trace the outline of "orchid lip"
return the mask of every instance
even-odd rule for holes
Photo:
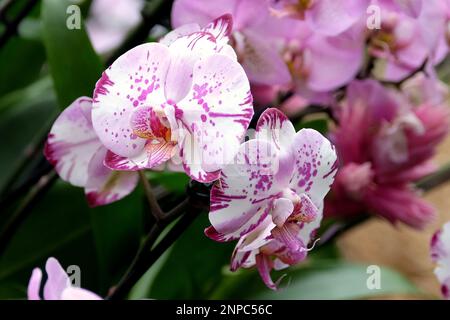
[[[157,109],[149,106],[147,107],[142,107],[138,109],[132,114],[131,119],[131,126],[134,134],[139,137],[145,139],[152,140],[157,140],[161,142],[172,142],[172,134],[170,126],[167,117],[162,109]]]

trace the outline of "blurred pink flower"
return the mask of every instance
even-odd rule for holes
[[[400,93],[384,87],[374,80],[354,81],[348,86],[346,99],[338,110],[339,126],[332,132],[331,139],[337,147],[342,168],[338,173],[325,207],[326,214],[340,216],[359,214],[369,211],[377,213],[392,222],[400,221],[419,229],[434,218],[434,209],[422,200],[412,184],[436,169],[430,161],[437,146],[448,133],[448,111],[443,101],[438,105],[423,101],[415,107]]]
[[[43,300],[102,300],[102,298],[88,290],[72,286],[70,279],[58,261],[55,258],[51,257],[47,260],[45,268],[47,273],[47,280],[44,285],[43,290]],[[29,300],[41,300],[40,292],[41,288],[42,272],[40,268],[35,268],[30,279],[27,292]]]
[[[450,300],[450,222],[447,222],[441,229],[435,233],[431,241],[431,257],[433,262],[437,264],[437,265],[434,271],[438,279],[441,284],[441,290],[442,294],[445,299]]]
[[[331,92],[345,85],[354,79],[362,67],[364,58],[364,48],[365,40],[362,24],[356,24],[352,27],[336,36],[328,36],[318,33],[311,29],[303,22],[298,22],[298,28],[288,31],[290,34],[284,57],[288,64],[297,93],[314,103],[324,99],[324,96],[331,94]]]
[[[305,21],[310,29],[327,36],[335,36],[347,30],[364,17],[371,0],[318,0],[269,0],[273,12],[280,17],[287,16],[300,19]]]
[[[446,22],[446,11],[442,0],[428,0],[423,5],[421,1],[409,1],[377,0],[373,2],[381,7],[381,30],[373,30],[370,35],[369,48],[370,54],[376,58],[374,73],[379,79],[390,81],[400,81],[416,70],[427,60],[433,65],[439,63],[446,54],[446,50],[442,47],[445,42]]]
[[[75,186],[84,187],[89,205],[93,207],[110,203],[121,199],[133,191],[138,181],[138,175],[134,172],[123,172],[113,171],[104,166],[103,162],[108,149],[102,146],[93,128],[91,119],[92,99],[85,97],[81,97],[75,101],[61,113],[51,128],[45,148],[44,153],[49,162],[53,165],[61,178]]]
[[[107,53],[119,46],[122,43],[129,32],[138,25],[142,18],[141,12],[145,4],[145,0],[94,0],[91,5],[90,9],[90,13],[86,23],[87,31],[94,47],[97,52],[102,54]]]
[[[253,115],[252,97],[249,82],[244,71],[237,61],[235,51],[227,44],[232,26],[231,16],[225,14],[202,29],[197,25],[185,25],[175,30],[162,39],[160,43],[149,43],[138,46],[121,56],[104,72],[95,89],[92,116],[93,126],[104,146],[109,150],[105,160],[105,165],[112,169],[131,171],[154,168],[170,160],[178,159],[187,174],[192,178],[201,182],[211,182],[219,177],[221,166],[233,158],[239,147]]]
[[[299,262],[306,258],[309,244],[322,219],[323,200],[333,180],[337,166],[335,149],[326,138],[313,129],[304,129],[296,133],[294,127],[285,115],[276,109],[267,109],[258,120],[255,139],[243,143],[233,163],[223,168],[221,179],[212,187],[209,218],[212,226],[205,230],[207,236],[217,241],[228,241],[239,239],[232,258],[231,267],[233,271],[241,267],[248,268],[256,265],[263,280],[270,289],[277,289],[270,276],[270,270],[281,269]]]
[[[175,0],[172,12],[172,25],[176,28],[188,23],[196,23],[203,27],[210,21],[223,14],[232,14],[234,22],[233,32],[231,36],[231,42],[237,52],[239,60],[252,83],[266,85],[287,85],[291,79],[288,68],[283,60],[281,53],[284,45],[284,30],[291,29],[291,24],[297,22],[289,19],[277,19],[270,14],[268,2],[264,0],[218,0],[214,1],[206,0]]]

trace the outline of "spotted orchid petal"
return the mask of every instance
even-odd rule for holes
[[[49,162],[53,165],[61,178],[76,186],[85,186],[87,179],[87,170],[89,162],[92,156],[101,145],[92,127],[90,115],[92,100],[86,97],[81,97],[75,101],[61,113],[51,129],[48,138],[45,148],[44,153]]]
[[[101,147],[94,155],[89,163],[88,172],[88,179],[85,187],[85,191],[88,202],[91,207],[108,204],[119,200],[131,193],[135,188],[138,182],[138,177],[137,173],[133,172],[112,171],[106,167],[105,168],[104,162],[107,152],[105,148]]]
[[[279,169],[275,176],[277,182],[286,186],[291,178],[295,160],[292,155],[291,145],[295,135],[295,130],[292,124],[286,116],[280,111],[274,108],[268,108],[259,118],[256,128],[256,139],[265,140],[269,141],[280,151],[279,156]]]
[[[180,152],[186,172],[194,179],[203,182],[209,182],[218,177],[215,173],[212,178],[210,174],[217,172],[223,165],[231,161],[238,149],[253,115],[252,99],[249,83],[244,71],[238,63],[227,56],[219,55],[214,55],[196,63],[194,69],[191,90],[183,100],[168,108],[179,125]]]
[[[431,258],[437,265],[435,269],[435,273],[438,279],[441,284],[441,290],[443,295],[445,299],[450,299],[450,221],[444,225],[442,229],[435,233],[432,239],[431,244]]]
[[[338,166],[336,151],[329,141],[318,132],[311,129],[303,129],[296,133],[293,143],[293,149],[295,160],[295,171],[290,183],[290,187],[298,194],[307,194],[317,208],[321,208],[323,199],[328,192],[336,174]]]
[[[207,235],[217,241],[227,241],[239,238],[257,227],[265,218],[269,214],[270,204],[275,196],[281,192],[281,188],[274,184],[273,172],[275,172],[277,156],[276,150],[267,142],[262,140],[251,140],[241,145],[233,164],[226,165],[222,171],[221,179],[213,187],[211,193],[211,206],[209,216],[212,228],[207,230]]]
[[[294,138],[296,132],[294,127],[287,117],[279,110],[274,108],[270,108],[265,111],[260,117],[257,123],[256,130],[256,138],[269,141],[275,145],[279,149],[283,148],[285,149],[289,149],[291,145]]]
[[[178,39],[184,36],[188,36],[193,33],[200,31],[200,26],[196,23],[189,23],[180,26],[168,33],[158,41],[161,45],[162,44],[166,46],[169,46],[175,42]]]
[[[136,47],[127,52],[117,59],[103,74],[101,79],[97,82],[94,94],[92,117],[94,128],[99,138],[105,147],[117,155],[124,157],[134,157],[140,154],[145,147],[147,140],[136,135],[132,130],[131,119],[138,107],[150,107],[160,110],[165,103],[164,86],[165,79],[170,63],[170,51],[166,46],[156,43],[148,43]]]
[[[174,102],[178,102],[187,95],[191,87],[193,79],[192,77],[195,64],[204,59],[216,53],[221,53],[229,56],[235,60],[237,59],[233,49],[227,44],[228,40],[228,36],[232,27],[232,20],[230,15],[225,15],[218,18],[199,31],[179,38],[172,43],[169,47],[171,55],[171,63],[166,76],[165,87],[165,95],[168,100]]]
[[[262,222],[253,230],[241,238],[237,244],[233,253],[230,267],[232,271],[236,271],[238,268],[242,267],[246,268],[251,267],[255,265],[255,255],[259,253],[259,248],[270,242],[273,237],[271,233],[275,226],[272,220],[271,216],[266,216]]]

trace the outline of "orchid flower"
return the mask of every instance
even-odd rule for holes
[[[367,8],[370,4],[370,0],[342,0],[338,1],[332,0],[270,0],[271,7],[274,14],[281,17],[287,16],[303,20],[308,24],[309,28],[321,34],[328,36],[335,36],[349,29],[365,15]]]
[[[91,39],[93,45],[96,51],[103,54],[109,52],[121,44],[129,32],[138,25],[142,18],[141,12],[145,4],[145,0],[117,0],[113,1],[107,0],[94,0],[90,6],[89,15],[86,24],[86,29]]]
[[[416,70],[426,61],[433,65],[440,63],[447,53],[445,37],[446,27],[446,10],[441,0],[430,0],[423,4],[418,0],[406,2],[407,1],[379,0],[374,2],[381,7],[381,30],[373,30],[369,43],[369,52],[376,59],[374,73],[377,78],[389,81],[400,81]]]
[[[47,159],[55,168],[61,178],[75,186],[84,187],[88,203],[92,207],[108,204],[121,199],[133,191],[138,182],[138,175],[134,172],[123,172],[113,171],[104,166],[103,162],[108,150],[102,145],[93,128],[91,118],[92,98],[82,97],[76,100],[60,114],[50,130],[44,152]]]
[[[221,178],[211,189],[211,204],[209,218],[212,226],[205,230],[207,236],[217,241],[229,241],[239,239],[238,243],[232,258],[231,269],[235,270],[241,267],[247,268],[256,265],[265,284],[273,290],[277,286],[271,279],[269,271],[273,268],[279,269],[300,262],[306,257],[307,247],[322,219],[323,200],[329,189],[337,168],[336,156],[333,145],[316,131],[311,129],[304,129],[296,133],[294,127],[284,114],[276,109],[268,109],[263,113],[258,121],[255,138],[242,144],[233,164],[224,167]]]
[[[438,264],[437,265],[434,271],[441,285],[441,290],[442,294],[445,299],[450,300],[450,222],[447,222],[442,228],[442,229],[436,232],[433,237],[431,243],[431,257],[434,263]]]
[[[359,214],[367,211],[377,213],[392,222],[400,221],[416,228],[421,228],[434,219],[435,210],[421,198],[413,187],[413,183],[433,172],[435,167],[431,160],[437,146],[448,133],[449,114],[443,102],[437,105],[426,101],[421,102],[416,106],[401,93],[384,87],[374,80],[352,82],[347,89],[346,98],[337,110],[340,125],[331,133],[331,139],[336,145],[342,167],[337,174],[331,195],[326,202],[325,214],[338,216]]]
[[[58,261],[55,258],[51,257],[47,260],[45,268],[47,275],[47,280],[44,285],[43,290],[43,300],[101,300],[103,299],[94,293],[84,289],[73,286],[70,279]],[[40,291],[41,289],[42,273],[41,269],[35,268],[30,279],[27,292],[29,300],[41,300]]]
[[[325,100],[330,100],[331,92],[347,84],[355,78],[363,65],[365,40],[362,25],[358,24],[336,36],[327,36],[316,32],[308,27],[305,23],[300,21],[298,27],[289,31],[288,41],[288,45],[285,51],[285,60],[287,61],[297,93],[314,103],[320,103]]]
[[[161,43],[148,43],[135,47],[120,57],[104,72],[95,89],[92,116],[93,126],[102,144],[109,150],[105,159],[105,165],[114,170],[122,170],[133,171],[154,168],[170,160],[181,165],[190,177],[201,182],[211,182],[218,178],[223,164],[231,160],[238,149],[253,115],[252,98],[249,84],[246,74],[237,61],[235,52],[227,43],[232,27],[231,16],[226,15],[217,19],[201,30],[191,24],[177,29],[163,39]]]
[[[234,47],[243,66],[252,84],[269,85],[284,85],[289,84],[291,77],[281,54],[284,42],[280,36],[284,29],[290,29],[292,21],[278,19],[272,16],[267,2],[259,0],[175,0],[172,11],[172,24],[174,28],[190,23],[194,23],[204,26],[216,17],[225,14],[232,14],[234,21],[234,30],[230,36]]]

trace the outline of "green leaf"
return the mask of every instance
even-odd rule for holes
[[[367,282],[372,273],[368,273],[367,265],[358,264],[332,259],[333,260],[309,261],[294,270],[288,269],[284,272],[278,272],[275,278],[287,273],[287,278],[282,280],[279,291],[275,292],[265,287],[256,271],[244,271],[234,275],[230,275],[223,281],[222,286],[217,289],[212,298],[231,299],[262,299],[273,300],[284,299],[289,300],[328,299],[359,299],[383,296],[393,294],[407,294],[416,295],[421,292],[403,276],[394,270],[384,267],[380,267],[380,289],[368,289]]]
[[[99,58],[95,52],[84,29],[84,25],[81,22],[81,29],[69,29],[67,25],[67,19],[70,21],[72,12],[67,13],[67,9],[72,3],[67,0],[42,0],[42,7],[43,36],[47,54],[48,62],[50,66],[50,71],[53,78],[56,91],[61,110],[66,107],[77,98],[81,96],[91,96],[93,92],[96,81],[100,78],[103,67]]]
[[[203,213],[175,243],[166,261],[161,268],[152,284],[148,298],[161,299],[200,299],[207,298],[220,282],[222,278],[222,269],[228,265],[229,263],[234,244],[230,243],[217,243],[207,238],[204,234],[204,230],[209,224],[207,214]]]
[[[170,248],[164,252],[164,253],[153,265],[141,278],[136,284],[131,291],[129,295],[128,299],[133,300],[143,299],[147,298],[151,298],[150,289],[156,277],[161,270],[164,266],[171,252],[171,248]]]
[[[169,191],[174,193],[178,195],[184,194],[186,191],[186,187],[189,181],[189,177],[185,173],[177,172],[161,171],[163,172],[150,172],[147,174],[153,185],[161,185]]]
[[[6,44],[0,51],[0,96],[23,87],[29,84],[37,79],[42,69],[42,67],[45,61],[45,51],[43,46],[40,42],[36,41],[13,37]]]
[[[6,95],[0,98],[0,136],[5,137],[7,143],[3,143],[0,160],[0,166],[7,169],[0,171],[0,188],[1,190],[8,179],[20,162],[19,160],[26,154],[28,146],[38,142],[48,129],[57,113],[56,98],[53,93],[51,81],[49,78],[44,78],[21,90],[17,90]]]
[[[131,262],[139,247],[142,231],[143,211],[142,190],[140,189],[122,200],[106,206],[97,207],[90,210],[94,237],[99,262],[101,294],[106,295],[110,286],[118,281]]]
[[[17,231],[0,261],[0,292],[5,291],[5,287],[13,285],[19,288],[24,288],[24,292],[33,268],[38,267],[43,267],[47,258],[53,256],[59,260],[64,267],[71,265],[78,265],[81,270],[81,285],[94,291],[98,291],[98,279],[99,271],[97,263],[97,254],[95,248],[89,212],[82,188],[74,187],[59,181],[33,210],[32,214],[28,217]]]
[[[296,123],[295,128],[298,131],[304,128],[309,128],[314,129],[323,134],[326,134],[328,131],[328,121],[325,119],[316,119],[308,121]]]

